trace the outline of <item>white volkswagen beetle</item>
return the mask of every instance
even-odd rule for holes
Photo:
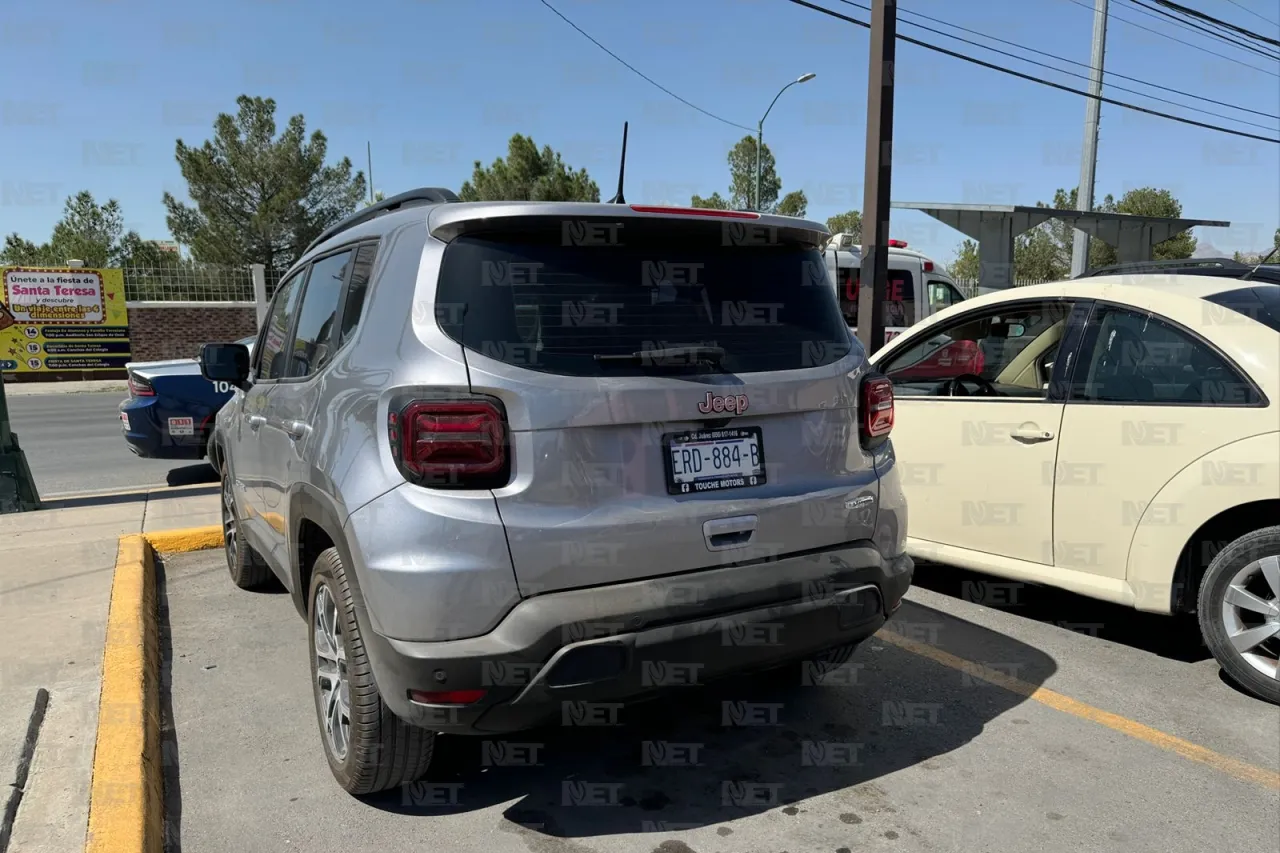
[[[1233,680],[1256,695],[1280,703],[1280,284],[1220,276],[1151,274],[1095,277],[1012,289],[964,301],[918,324],[877,352],[872,361],[894,384],[896,415],[893,436],[911,516],[907,549],[913,556],[1013,579],[1045,584],[1155,613],[1197,612],[1206,645]]]

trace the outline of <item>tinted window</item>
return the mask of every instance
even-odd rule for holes
[[[286,359],[279,357],[286,344],[296,312],[298,298],[301,292],[301,283],[304,277],[301,271],[283,283],[277,291],[264,333],[261,358],[257,375],[260,380],[274,380],[283,377],[286,371]]]
[[[289,377],[305,377],[318,372],[327,362],[333,348],[335,332],[334,327],[352,252],[346,251],[320,259],[312,264],[299,315],[292,353]]]
[[[816,249],[784,245],[732,246],[719,235],[691,237],[682,230],[640,231],[628,225],[625,245],[565,246],[558,231],[550,240],[542,236],[462,237],[451,243],[443,259],[437,309],[442,330],[467,348],[502,361],[540,371],[579,376],[639,375],[657,370],[711,370],[693,348],[722,348],[721,369],[732,373],[797,369],[832,363],[844,357],[853,345],[832,293],[822,257]],[[665,349],[679,350],[655,367],[654,356],[630,357]]]
[[[923,337],[919,341],[887,359],[880,368],[900,390],[901,396],[949,394],[951,381],[970,374],[983,381],[965,380],[964,388],[970,395],[1039,398],[1045,396],[1058,346],[1065,331],[1071,303],[1057,302],[1005,304],[975,315],[971,314]]]
[[[1258,285],[1258,286],[1229,291],[1206,297],[1207,301],[1224,307],[1263,324],[1276,331],[1280,331],[1280,286],[1272,285]],[[1222,322],[1230,322],[1223,317]]]
[[[357,327],[361,318],[373,263],[377,249],[376,245],[366,244],[357,249],[348,287],[342,318],[342,327],[338,345],[342,347]]]
[[[914,279],[910,272],[890,269],[887,274],[887,291],[881,305],[885,327],[901,327],[915,324],[917,317],[914,296]],[[856,327],[858,318],[858,296],[860,285],[860,267],[839,269],[839,288],[841,311],[848,325]]]
[[[1082,346],[1080,362],[1073,377],[1071,399],[1079,401],[1180,404],[1245,404],[1257,401],[1256,390],[1206,343],[1148,313],[1100,305],[1090,318]]]

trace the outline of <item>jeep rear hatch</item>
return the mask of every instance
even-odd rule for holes
[[[436,302],[466,309],[438,312],[444,333],[463,345],[472,393],[497,397],[505,410],[510,439],[511,481],[494,492],[523,594],[618,582],[817,550],[872,536],[878,487],[870,454],[860,447],[856,406],[865,360],[843,321],[816,243],[805,230],[752,232],[725,228],[726,220],[686,215],[582,219],[541,217],[461,232],[444,251]]]

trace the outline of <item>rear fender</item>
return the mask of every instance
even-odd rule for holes
[[[290,505],[289,567],[290,585],[295,606],[305,620],[308,612],[308,588],[312,565],[304,565],[301,533],[303,522],[308,521],[322,529],[341,557],[352,594],[357,621],[364,635],[371,631],[364,598],[361,592],[354,559],[344,532],[343,512],[333,500],[314,487],[306,484],[299,484],[293,492]],[[310,555],[311,560],[318,555]]]
[[[1127,580],[1134,593],[1134,606],[1140,610],[1162,613],[1171,613],[1173,585],[1180,555],[1192,534],[1208,521],[1223,512],[1244,504],[1280,498],[1280,457],[1277,448],[1280,432],[1269,432],[1222,446],[1189,464],[1170,480],[1146,505],[1131,542],[1127,564]]]

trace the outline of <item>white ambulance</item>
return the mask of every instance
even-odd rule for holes
[[[909,249],[905,241],[890,239],[886,298],[883,303],[886,342],[917,322],[964,299],[952,278],[933,260],[918,252]],[[853,234],[841,233],[833,235],[823,252],[829,277],[837,292],[842,312],[849,326],[856,330],[858,319],[858,293],[862,256],[860,242]]]

